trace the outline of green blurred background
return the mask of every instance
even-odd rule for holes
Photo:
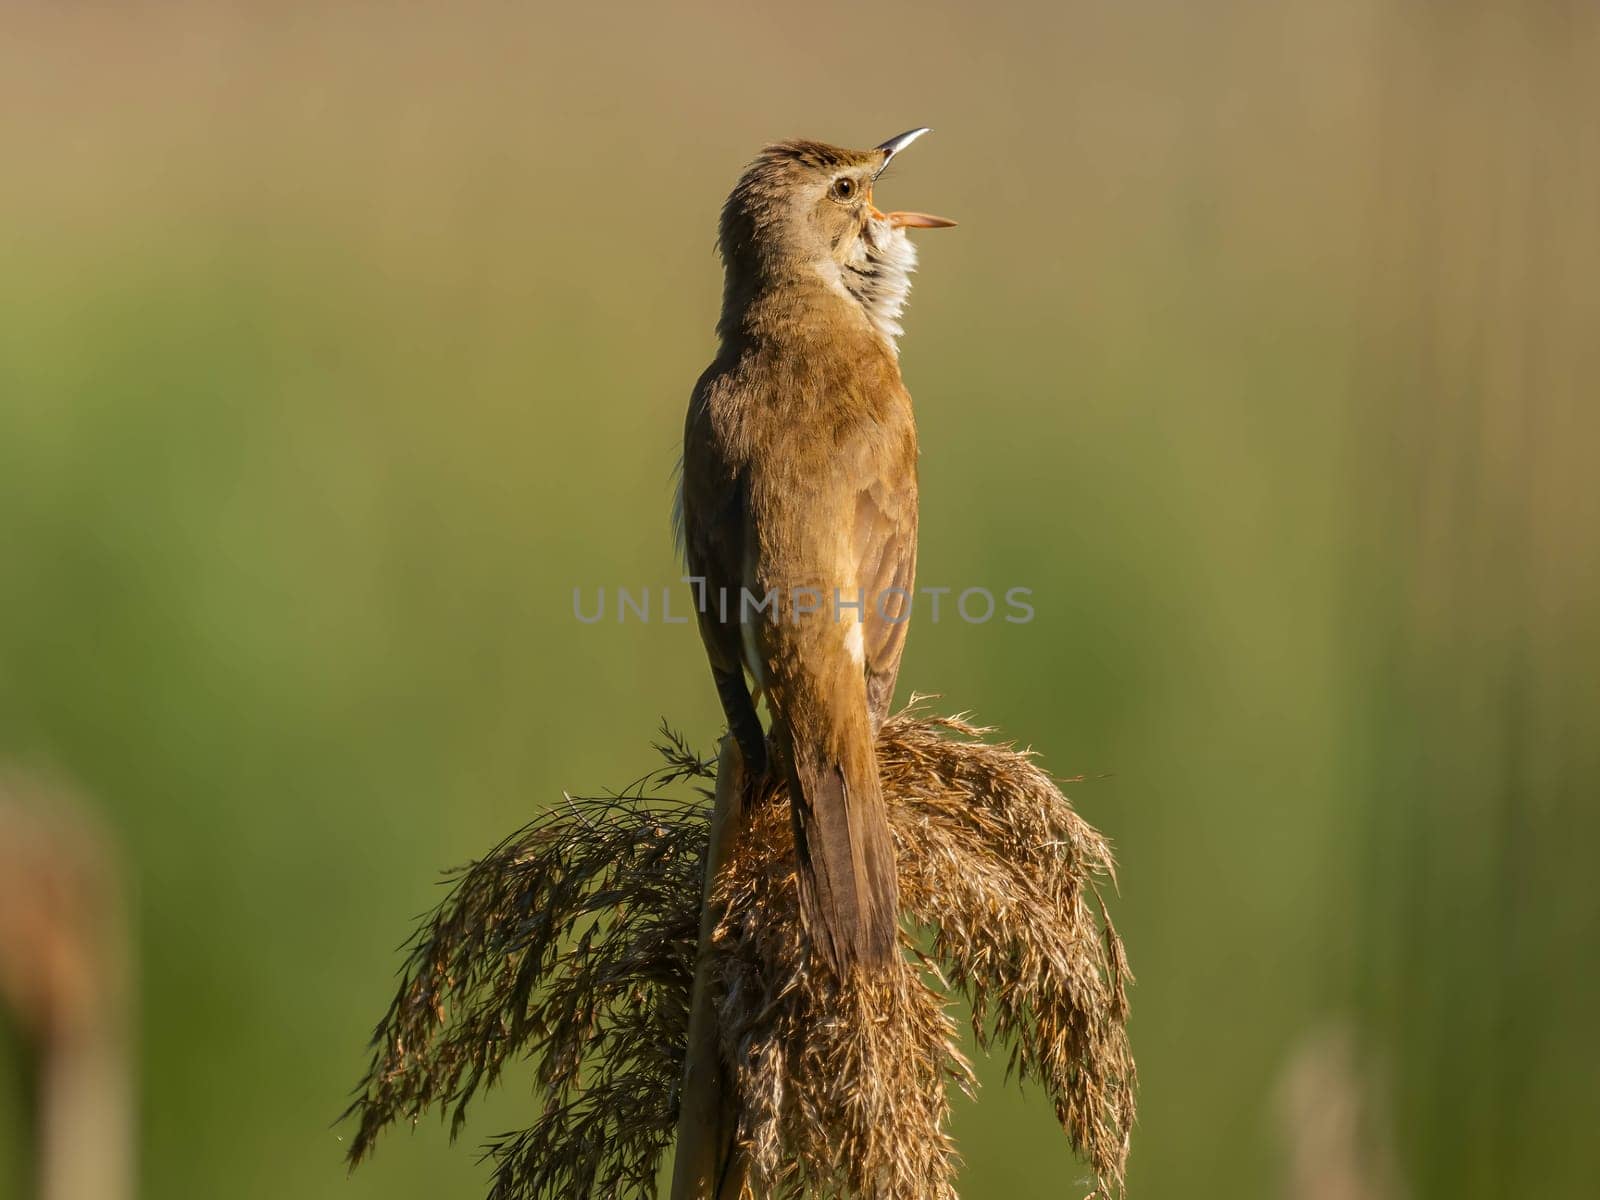
[[[926,236],[902,354],[923,437],[922,583],[1035,589],[1032,625],[917,624],[901,680],[1036,746],[1118,848],[1143,1097],[1129,1180],[1135,1196],[1588,1196],[1599,1070],[1600,505],[1593,476],[1600,426],[1600,10],[1590,3],[1317,2],[715,5],[9,4],[0,24],[0,754],[75,778],[121,841],[136,939],[140,1182],[145,1197],[478,1197],[485,1186],[474,1143],[527,1115],[519,1079],[451,1147],[437,1123],[394,1135],[347,1181],[336,1127],[413,916],[437,899],[436,872],[484,849],[562,791],[619,786],[652,765],[647,743],[663,715],[710,747],[719,711],[689,627],[573,621],[571,588],[673,585],[669,490],[688,388],[710,355],[720,284],[713,219],[740,167],[763,141],[799,134],[862,146],[919,123],[934,126],[879,191],[884,202],[957,216],[961,229]],[[980,1104],[956,1103],[967,1198],[1078,1196],[1088,1189],[1041,1097],[1006,1085],[991,1061]],[[25,1090],[0,1095],[0,1196],[22,1196],[28,1179]],[[1328,1150],[1350,1110],[1363,1110],[1360,1156]],[[7,1077],[29,1062],[14,1030],[0,1054]],[[1365,1182],[1327,1192],[1341,1165]]]

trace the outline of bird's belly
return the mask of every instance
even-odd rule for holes
[[[804,619],[807,623],[820,622],[830,623],[842,639],[845,652],[857,667],[864,667],[864,606],[874,600],[859,595],[856,588],[841,588],[840,593],[843,597],[857,596],[859,604],[847,600],[836,607],[824,600],[820,608],[808,613]],[[769,619],[760,612],[745,612],[741,603],[739,626],[741,652],[744,665],[756,686],[764,690],[767,686],[766,661],[760,638],[760,622]],[[800,621],[799,615],[783,615],[780,607],[777,619]]]

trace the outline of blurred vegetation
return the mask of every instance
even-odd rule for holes
[[[1586,1194],[1600,1055],[1600,895],[1591,865],[1600,828],[1600,524],[1594,480],[1600,364],[1600,11],[1580,0],[1442,5],[1400,0],[966,6],[945,2],[547,10],[512,5],[58,4],[17,0],[0,25],[0,755],[59,768],[100,801],[128,856],[138,953],[144,1195],[474,1197],[486,1171],[434,1126],[391,1142],[348,1183],[333,1127],[436,871],[483,851],[562,790],[618,786],[652,766],[647,741],[663,713],[711,746],[718,708],[687,626],[574,622],[571,588],[674,585],[668,489],[688,388],[708,357],[721,280],[710,249],[715,211],[743,162],[763,141],[796,133],[859,145],[930,123],[880,193],[963,221],[927,237],[903,355],[924,441],[922,583],[1035,589],[1032,625],[917,624],[901,679],[1036,745],[1119,850],[1142,1096],[1129,1180],[1133,1195],[1281,1195],[1288,1177],[1277,1109],[1287,1066],[1332,1024],[1353,1030],[1405,1186],[1428,1198]],[[980,1105],[956,1104],[967,1200],[1073,1194],[1078,1168],[1041,1097],[1005,1088],[992,1062]],[[0,1196],[20,1195],[27,1169],[21,1047],[0,1038]],[[526,1121],[517,1082],[465,1135],[470,1143]]]

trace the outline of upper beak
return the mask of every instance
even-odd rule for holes
[[[927,127],[920,127],[905,132],[890,138],[875,148],[885,153],[884,161],[879,170],[879,175],[894,156],[922,136],[932,131]]]
[[[955,220],[917,212],[894,212],[883,214],[873,207],[874,216],[888,220],[890,224],[896,227],[935,228],[956,226]],[[874,181],[881,174],[895,155],[931,130],[927,126],[907,131],[889,139],[875,148],[884,153],[883,161],[874,177]]]

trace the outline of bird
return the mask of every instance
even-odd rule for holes
[[[873,745],[890,707],[911,613],[917,552],[918,502],[916,427],[899,360],[900,321],[918,255],[906,231],[952,226],[956,222],[924,213],[878,210],[873,189],[889,162],[928,130],[918,127],[864,151],[801,139],[768,144],[746,168],[721,210],[718,241],[724,284],[716,357],[694,386],[686,417],[677,506],[678,534],[695,597],[698,624],[721,705],[748,780],[786,783],[792,814],[801,921],[811,945],[837,977],[880,968],[898,956],[898,907],[895,856]],[[756,706],[765,698],[771,730],[764,728]]]

